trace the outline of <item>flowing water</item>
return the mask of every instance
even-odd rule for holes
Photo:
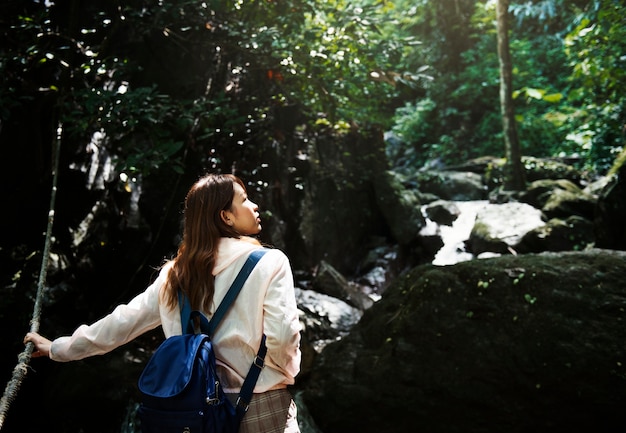
[[[434,234],[438,234],[441,238],[444,244],[434,257],[432,263],[439,266],[450,265],[475,258],[475,256],[466,250],[464,242],[468,239],[474,224],[477,212],[490,204],[487,200],[482,200],[478,201],[466,201],[454,202],[459,209],[460,213],[456,220],[450,226],[444,225],[439,225],[428,218],[424,215],[426,219],[426,226],[422,233]]]

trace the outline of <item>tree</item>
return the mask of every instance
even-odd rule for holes
[[[626,83],[626,27],[625,0],[592,0],[579,14],[564,41],[569,64],[571,68],[570,87],[567,103],[570,110],[568,118],[568,141],[575,150],[584,157],[590,167],[602,172],[608,170],[623,149],[626,142],[626,97],[624,90]]]
[[[498,0],[496,5],[498,45],[498,51],[500,70],[500,100],[506,159],[505,176],[505,189],[519,191],[525,189],[525,181],[524,168],[521,159],[521,151],[517,132],[515,114],[512,95],[512,63],[511,59],[508,32],[509,28],[508,23],[508,0]]]

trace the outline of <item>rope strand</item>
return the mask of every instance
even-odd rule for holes
[[[34,305],[33,316],[30,322],[30,332],[38,332],[39,328],[44,288],[47,275],[54,217],[60,155],[60,148],[63,125],[59,123],[53,149],[52,186],[48,216],[48,220],[41,266],[39,275],[36,299]],[[7,383],[3,396],[0,400],[0,430],[2,430],[10,405],[14,400],[25,377],[28,371],[28,365],[30,361],[34,347],[34,343],[30,342],[26,344],[25,350],[18,357],[18,362],[13,371],[12,379]]]

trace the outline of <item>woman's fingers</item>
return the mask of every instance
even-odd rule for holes
[[[33,343],[35,347],[32,353],[32,357],[36,357],[49,356],[49,353],[51,342],[37,333],[29,332],[24,338],[24,344],[31,342]]]

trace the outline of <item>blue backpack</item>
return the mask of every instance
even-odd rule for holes
[[[261,249],[252,252],[210,321],[198,311],[191,311],[189,300],[181,294],[181,324],[188,324],[185,335],[171,336],[162,343],[149,360],[139,379],[138,386],[142,396],[142,401],[138,412],[143,433],[237,433],[240,423],[248,408],[255,384],[263,367],[266,352],[265,335],[263,335],[260,349],[247,375],[235,405],[231,403],[225,395],[216,372],[216,361],[210,336],[216,328],[238,294],[243,284],[265,250]],[[199,318],[201,333],[194,333],[193,320]]]

